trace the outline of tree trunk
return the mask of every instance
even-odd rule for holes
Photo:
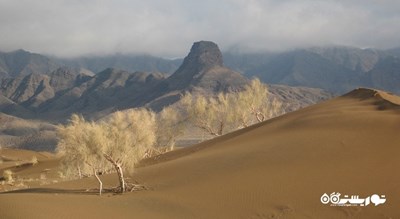
[[[262,122],[265,121],[265,115],[260,112],[258,112],[256,113],[256,117],[258,121],[258,122]]]
[[[118,179],[120,184],[120,192],[123,193],[126,191],[126,186],[123,173],[123,170],[120,163],[112,158],[111,156],[107,154],[103,154],[106,159],[113,165],[118,175]]]
[[[82,179],[82,174],[80,166],[78,164],[78,170],[79,178]]]
[[[123,193],[126,191],[125,182],[123,174],[123,171],[121,165],[117,164],[116,164],[115,168],[116,168],[119,180],[120,186],[120,190],[121,188],[120,192]]]
[[[223,133],[224,126],[224,122],[222,121],[220,121],[218,132],[218,136],[221,136]]]
[[[97,172],[98,171],[94,170],[94,174],[99,183],[99,193],[100,197],[102,193],[102,188],[103,184],[98,175],[97,176]]]

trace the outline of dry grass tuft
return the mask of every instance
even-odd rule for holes
[[[3,173],[3,178],[5,181],[5,182],[9,183],[13,182],[13,173],[12,171],[8,169],[9,170],[4,170]]]

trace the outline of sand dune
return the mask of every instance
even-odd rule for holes
[[[400,175],[397,171],[400,167],[400,98],[384,92],[366,89],[357,89],[344,96],[291,113],[239,131],[190,147],[169,153],[152,160],[144,160],[131,177],[147,186],[149,190],[120,195],[105,195],[100,197],[80,189],[95,188],[96,184],[95,180],[89,179],[60,183],[12,193],[0,194],[0,218],[189,218],[375,218],[400,218]],[[374,194],[386,195],[387,201],[381,205],[342,207],[325,205],[320,202],[321,194],[333,192],[364,197]],[[116,184],[114,176],[103,176],[107,185]]]

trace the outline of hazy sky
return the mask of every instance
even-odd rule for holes
[[[283,50],[292,48],[325,45],[345,45],[361,47],[388,48],[400,46],[400,1],[394,0],[264,0],[142,0],[0,0],[0,51],[9,51],[21,48],[31,51],[62,56],[72,56],[92,54],[135,53],[144,53],[167,57],[181,57],[185,55],[194,41],[209,40],[216,42],[224,50],[233,49],[243,51]]]

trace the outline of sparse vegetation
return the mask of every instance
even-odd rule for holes
[[[60,140],[57,147],[58,152],[64,157],[62,161],[66,176],[95,176],[99,183],[99,192],[101,195],[102,189],[102,182],[98,174],[115,171],[117,173],[119,184],[119,192],[124,193],[127,189],[127,184],[124,177],[124,171],[132,172],[136,163],[145,156],[148,151],[157,147],[172,147],[176,138],[176,134],[167,131],[162,133],[163,129],[170,130],[171,126],[176,126],[177,116],[167,109],[160,113],[158,120],[155,113],[146,109],[133,109],[135,110],[119,111],[114,113],[102,121],[96,122],[88,122],[81,116],[73,115],[69,124],[65,126],[59,126],[58,131]]]
[[[34,165],[38,164],[38,160],[36,156],[33,156],[30,161],[31,164]]]
[[[231,131],[264,121],[281,113],[281,103],[274,99],[269,98],[267,87],[257,79],[253,79],[250,84],[245,87],[243,91],[227,93],[220,93],[215,97],[208,97],[201,95],[193,96],[189,93],[183,96],[181,103],[185,112],[188,121],[196,127],[201,129],[207,133],[214,136],[219,136]]]
[[[216,97],[207,97],[200,95],[195,97],[188,93],[180,100],[186,112],[186,115],[190,123],[208,133],[214,136],[219,136],[227,132],[225,131],[233,127],[227,127],[233,124],[234,120],[233,114],[229,110],[231,100],[230,99],[230,95],[221,93]]]
[[[47,173],[45,172],[41,172],[39,178],[41,180],[45,180],[47,177]]]
[[[67,177],[75,177],[94,176],[99,184],[99,192],[101,196],[103,184],[99,175],[111,172],[117,172],[119,184],[118,190],[122,193],[126,191],[128,185],[125,181],[124,172],[132,172],[136,164],[139,160],[166,152],[173,149],[177,137],[182,133],[184,120],[190,121],[197,127],[215,136],[219,136],[231,131],[268,119],[280,109],[279,103],[269,101],[267,87],[255,78],[242,92],[226,93],[221,93],[214,97],[206,97],[201,95],[194,97],[190,94],[185,94],[180,103],[184,110],[180,110],[170,107],[164,109],[158,113],[145,109],[134,109],[115,112],[104,119],[96,122],[88,122],[81,116],[73,115],[69,124],[58,126],[58,135],[60,140],[57,147],[58,152],[62,155],[63,168]]]
[[[157,128],[156,126],[156,148],[168,147],[164,150],[173,150],[175,145],[176,140],[179,135],[183,134],[183,130],[184,128],[183,123],[180,117],[182,117],[177,110],[171,107],[166,107],[160,112],[156,115]]]
[[[5,181],[5,182],[9,183],[13,182],[13,173],[12,171],[8,169],[9,170],[4,170],[3,173],[3,178]]]
[[[253,124],[264,121],[280,114],[282,110],[282,104],[278,101],[269,97],[268,89],[266,85],[262,83],[259,79],[254,79],[247,85],[243,91],[231,94],[232,96],[232,108],[235,119],[235,122],[239,123],[239,127],[247,127]]]

